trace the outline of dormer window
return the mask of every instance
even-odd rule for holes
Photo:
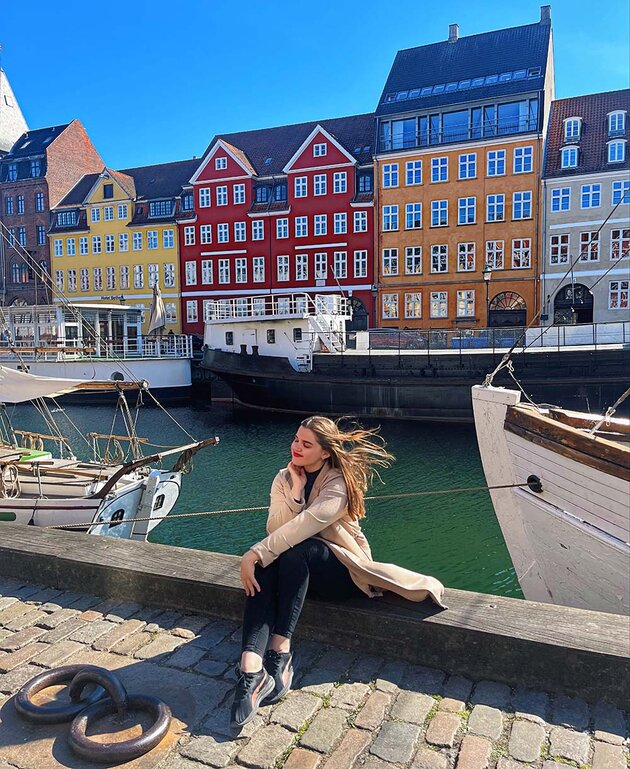
[[[608,142],[608,163],[616,163],[623,162],[625,159],[626,139],[622,140],[617,140]]]
[[[77,215],[76,211],[63,211],[57,213],[57,226],[72,226],[76,225],[77,221]]]
[[[327,143],[319,143],[313,145],[313,157],[322,157],[327,155]]]
[[[255,203],[264,203],[268,202],[269,198],[269,191],[268,187],[264,186],[257,186],[255,189]]]
[[[578,147],[568,147],[561,150],[561,168],[565,169],[577,167],[578,163]]]
[[[626,112],[621,110],[608,113],[608,132],[609,136],[617,136],[625,134],[625,126]]]
[[[287,185],[284,181],[280,183],[276,183],[274,187],[274,201],[287,201]]]
[[[187,193],[182,196],[182,202],[181,206],[183,211],[188,211],[192,210],[194,205],[193,198],[193,193]]]
[[[223,170],[227,169],[227,157],[224,156],[215,158],[215,170]]]
[[[361,173],[358,177],[358,189],[359,193],[368,193],[372,192],[372,175],[367,173]]]
[[[31,160],[30,165],[30,174],[33,178],[41,176],[41,163],[39,159],[34,159],[36,160]]]
[[[160,201],[151,201],[149,205],[149,217],[153,218],[170,216],[172,213],[172,200],[162,200]]]
[[[564,123],[564,138],[566,142],[575,141],[579,141],[581,132],[581,117],[573,117],[565,120]]]
[[[7,170],[7,181],[12,181],[17,179],[17,163],[9,163]]]

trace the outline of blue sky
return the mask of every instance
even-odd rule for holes
[[[104,161],[114,169],[200,156],[214,133],[244,130],[373,111],[397,50],[447,39],[449,23],[459,23],[461,36],[538,21],[541,2],[498,3],[487,0],[448,0],[436,6],[426,0],[399,0],[395,3],[370,0],[321,0],[317,3],[191,0],[179,4],[164,0],[111,0],[107,2],[31,0],[28,4],[3,2],[0,42],[3,46],[2,63],[31,129],[81,119]],[[552,5],[557,98],[629,87],[629,8],[627,0],[610,0],[594,5],[586,0],[556,0]]]

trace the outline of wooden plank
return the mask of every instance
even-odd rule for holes
[[[595,416],[578,412],[572,412],[561,409],[549,408],[548,415],[550,418],[575,428],[589,430],[601,420],[601,416]],[[630,436],[630,420],[612,417],[608,422],[603,422],[597,431],[604,434],[609,433],[613,434],[617,433],[626,436]]]

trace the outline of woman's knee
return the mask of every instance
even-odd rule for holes
[[[282,553],[277,559],[280,567],[292,566],[296,566],[303,563],[308,562],[312,548],[311,540],[306,540],[299,543]]]

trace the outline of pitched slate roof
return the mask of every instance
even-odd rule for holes
[[[513,95],[542,89],[550,41],[551,24],[540,22],[533,24],[462,37],[452,42],[446,41],[398,51],[388,77],[376,111],[377,116],[395,114],[439,106],[446,106],[476,100]],[[535,67],[540,67],[540,76],[508,81],[462,90],[391,102],[386,101],[387,95],[426,87],[452,83]]]
[[[23,157],[35,156],[44,154],[48,145],[67,128],[69,124],[65,124],[29,131],[21,135],[20,137],[11,148],[5,159],[12,160]]]
[[[77,206],[81,205],[101,174],[92,173],[84,175],[77,183],[59,203],[57,207],[64,207]]]
[[[345,117],[228,134],[219,134],[213,138],[204,154],[204,158],[219,138],[241,151],[258,176],[269,176],[282,173],[285,166],[316,126],[320,125],[344,147],[361,164],[371,163],[374,139],[374,115],[370,113]]]
[[[134,180],[137,199],[154,199],[180,196],[183,186],[187,185],[190,179],[200,165],[200,159],[192,159],[121,170],[121,173]]]
[[[630,147],[626,144],[625,162],[611,164],[607,163],[607,142],[613,138],[629,139],[630,101],[630,88],[616,91],[585,95],[557,100],[552,103],[545,154],[544,177],[564,177],[630,168]],[[579,146],[579,159],[577,168],[561,169],[561,149],[569,144],[564,142],[564,120],[571,117],[582,117],[580,142],[572,142],[571,146]],[[626,110],[625,133],[621,136],[609,137],[607,115],[614,110]]]

